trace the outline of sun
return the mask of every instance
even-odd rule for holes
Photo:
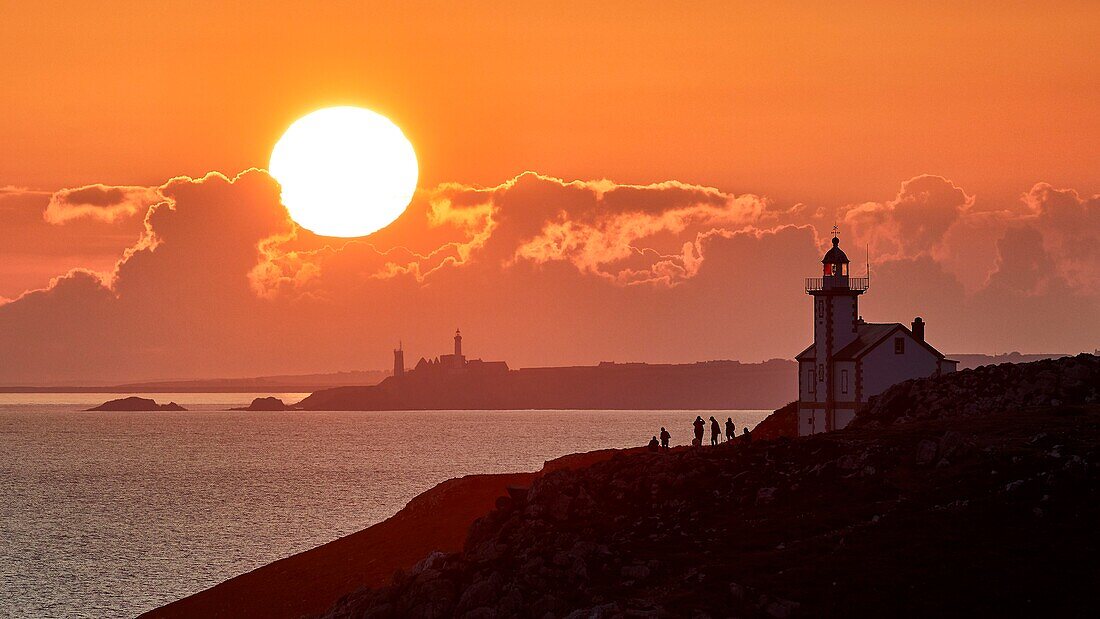
[[[282,201],[294,221],[302,227],[319,235],[338,237],[356,237],[370,234],[387,226],[400,216],[412,199],[418,179],[418,164],[412,145],[398,126],[384,116],[364,108],[344,106],[320,109],[299,119],[289,127],[273,148],[268,171],[282,186]]]

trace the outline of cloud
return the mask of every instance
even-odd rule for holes
[[[44,213],[54,192],[15,188],[0,189],[0,296],[13,300],[26,291],[44,287],[54,278],[73,269],[81,268],[106,272],[112,271],[123,251],[133,245],[143,230],[142,217],[136,216],[109,222],[86,217],[70,220],[62,227],[45,221]]]
[[[450,183],[420,194],[406,213],[393,227],[401,228],[406,239],[433,236],[438,244],[433,249],[416,251],[404,246],[385,246],[383,237],[371,242],[355,241],[314,250],[279,251],[295,239],[281,239],[264,247],[267,260],[253,271],[253,286],[261,296],[311,287],[349,262],[348,257],[371,277],[411,276],[422,282],[438,269],[461,266],[473,262],[507,268],[523,261],[541,265],[551,262],[568,263],[582,273],[625,285],[641,284],[674,285],[694,276],[704,258],[698,237],[716,228],[731,229],[757,221],[768,203],[753,195],[733,196],[712,188],[671,181],[647,185],[619,185],[607,180],[569,181],[529,172],[489,189]]]
[[[214,172],[201,178],[178,177],[148,191],[157,195],[138,215],[113,220],[80,215],[59,226],[45,225],[46,195],[21,198],[18,209],[4,210],[14,197],[0,194],[0,220],[44,227],[53,244],[84,244],[125,230],[110,265],[103,268],[65,268],[47,287],[0,302],[0,348],[20,363],[0,365],[0,383],[251,375],[387,366],[387,349],[400,337],[411,354],[437,354],[448,333],[461,326],[477,356],[506,359],[514,365],[590,363],[600,360],[687,361],[710,358],[758,359],[791,355],[805,345],[808,302],[800,287],[804,277],[817,275],[833,217],[842,222],[842,242],[854,258],[864,242],[876,249],[875,282],[860,306],[867,319],[907,321],[919,314],[929,320],[935,343],[949,352],[1005,347],[998,325],[1013,324],[1019,348],[1075,351],[1100,330],[1089,321],[1072,330],[1046,319],[1098,311],[1096,256],[1097,200],[1039,183],[1017,205],[986,205],[944,177],[925,175],[905,181],[892,199],[830,209],[799,204],[785,207],[753,194],[738,195],[680,182],[625,186],[607,180],[571,181],[529,172],[490,187],[448,183],[420,190],[404,214],[389,227],[361,240],[318,237],[290,222],[273,178],[257,169],[230,178]],[[98,194],[87,199],[110,209],[118,200]],[[1021,306],[1039,314],[1018,317]]]
[[[895,198],[883,203],[869,202],[848,209],[843,215],[844,228],[869,245],[875,256],[880,259],[910,258],[933,253],[939,249],[948,230],[965,215],[975,200],[946,178],[932,175],[921,175],[904,182]]]
[[[46,221],[52,224],[62,224],[79,218],[88,218],[110,223],[122,218],[130,217],[140,213],[145,213],[148,208],[164,199],[156,188],[129,186],[111,186],[95,184],[71,189],[62,189],[51,196],[43,216]]]
[[[1041,246],[1051,255],[1048,267],[1075,290],[1100,294],[1100,196],[1085,198],[1072,189],[1057,189],[1047,183],[1037,183],[1022,199],[1035,221],[1030,223],[1042,236]]]

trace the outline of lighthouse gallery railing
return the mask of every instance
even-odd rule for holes
[[[834,285],[830,288],[844,288],[843,283],[847,279],[848,289],[866,291],[869,286],[869,277],[851,277],[845,278],[842,276],[834,276]],[[805,288],[807,292],[824,290],[824,278],[806,278],[805,283]]]

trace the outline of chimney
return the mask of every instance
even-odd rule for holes
[[[911,324],[914,337],[919,341],[923,342],[925,339],[925,324],[921,317],[917,316]]]

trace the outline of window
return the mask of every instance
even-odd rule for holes
[[[841,392],[845,394],[848,393],[848,370],[841,370]]]
[[[905,341],[903,337],[898,337],[894,339],[894,350],[895,354],[904,354],[905,350]]]
[[[819,364],[818,367],[818,380],[819,382],[823,382],[824,378],[824,371],[823,364]]]
[[[818,318],[823,317],[824,313],[824,301],[822,300],[818,300],[817,304],[817,308]]]
[[[814,394],[816,386],[815,384],[816,380],[815,375],[815,371],[811,368],[808,372],[809,381],[808,386],[808,393]]]

